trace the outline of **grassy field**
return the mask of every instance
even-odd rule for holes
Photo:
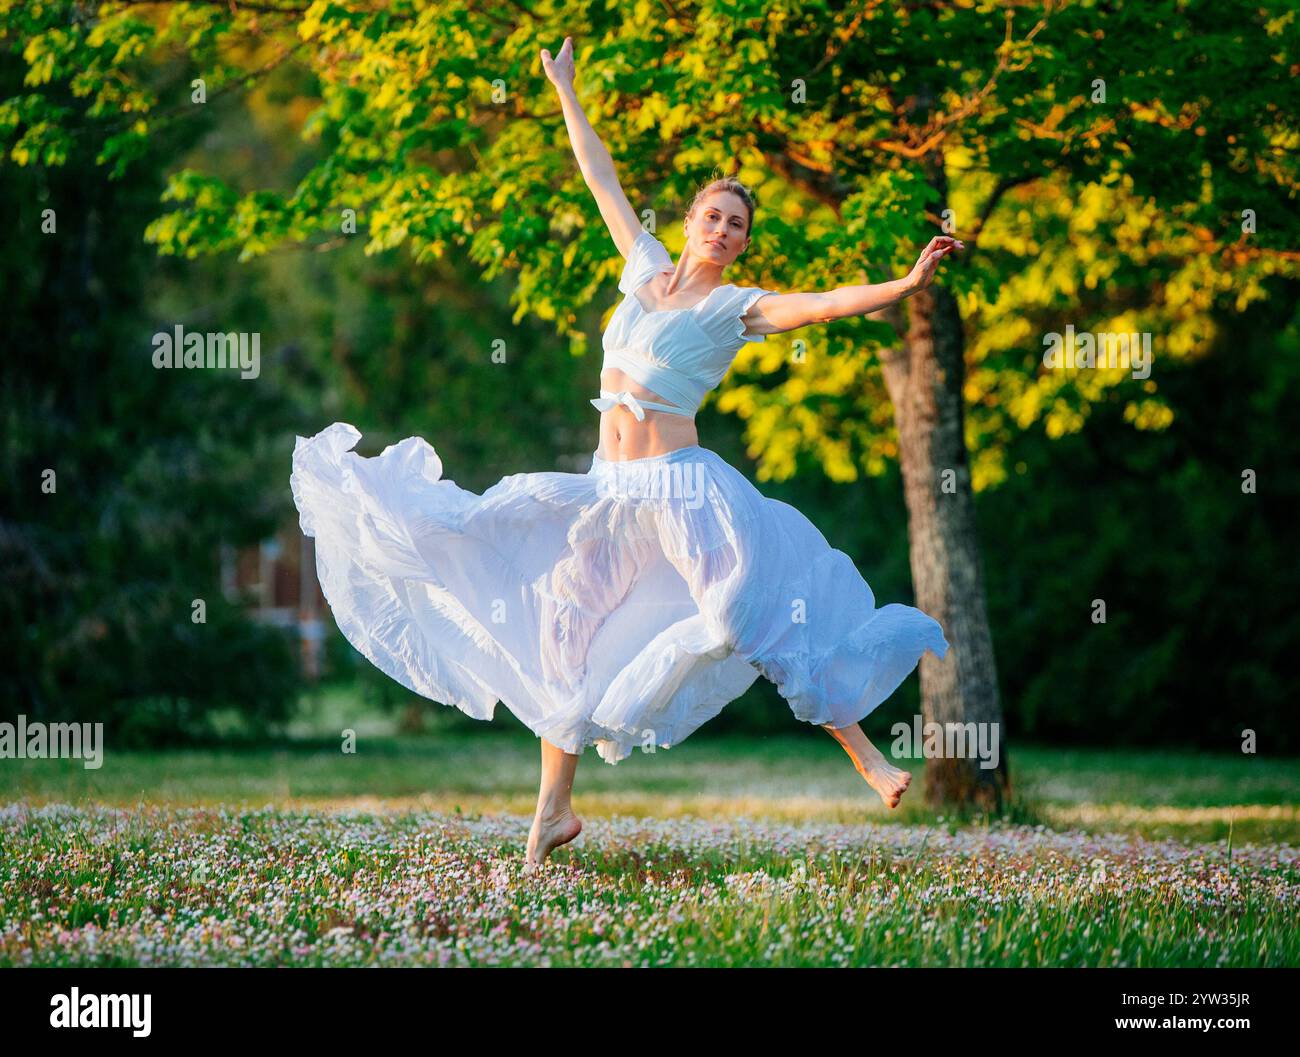
[[[1300,965],[1300,771],[1295,762],[1193,754],[1065,751],[1015,746],[1011,762],[1016,802],[1006,819],[957,818],[927,811],[921,798],[922,764],[900,808],[888,812],[832,740],[812,728],[782,737],[691,741],[610,767],[590,752],[578,770],[574,804],[586,827],[539,875],[521,873],[522,849],[536,796],[538,742],[495,724],[422,735],[362,732],[355,756],[340,753],[337,740],[305,741],[285,749],[109,755],[98,771],[74,761],[4,761],[0,768],[0,965],[353,965],[357,964],[1211,966]]]

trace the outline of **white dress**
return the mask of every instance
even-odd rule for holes
[[[350,450],[362,434],[338,421],[312,438],[297,437],[290,483],[304,533],[315,538],[319,581],[340,628],[351,644],[384,672],[418,694],[488,721],[499,700],[537,735],[574,754],[591,745],[612,765],[635,751],[674,746],[744,692],[761,674],[772,681],[800,721],[844,727],[864,718],[894,691],[928,648],[942,658],[949,647],[939,623],[918,609],[895,603],[876,608],[872,591],[846,554],[830,547],[821,532],[794,507],[764,495],[712,450],[696,445],[641,459],[606,461],[595,454],[587,473],[536,472],[508,475],[479,496],[444,478],[441,460],[427,440],[412,436],[367,459]],[[764,289],[720,285],[695,307],[646,313],[632,293],[659,270],[673,270],[671,255],[653,235],[643,231],[632,248],[618,285],[625,295],[604,335],[605,367],[618,366],[683,414],[693,414],[704,394],[720,381],[743,342],[765,340],[745,333],[742,317]],[[647,405],[623,394],[605,394],[635,411]]]

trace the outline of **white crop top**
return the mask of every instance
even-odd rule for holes
[[[613,313],[602,339],[604,354],[602,368],[618,368],[641,385],[669,401],[668,405],[639,400],[627,392],[611,393],[601,389],[601,398],[590,401],[603,411],[620,402],[636,413],[644,407],[692,417],[708,391],[720,383],[744,341],[765,341],[766,334],[746,334],[742,318],[757,299],[776,291],[723,284],[713,290],[701,301],[690,308],[645,311],[633,293],[659,271],[674,271],[674,263],[665,246],[651,233],[643,230],[630,249],[618,286],[625,296]]]

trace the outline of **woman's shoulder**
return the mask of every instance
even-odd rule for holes
[[[643,229],[631,246],[620,277],[618,287],[621,292],[628,295],[660,271],[672,270],[674,266],[671,256],[666,248],[651,232]]]
[[[760,298],[775,291],[760,287],[723,284],[707,299],[698,318],[699,323],[715,342],[731,351],[736,351],[747,341],[759,342],[766,340],[766,334],[747,334],[743,318]]]

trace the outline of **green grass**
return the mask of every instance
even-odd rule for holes
[[[526,812],[534,807],[539,773],[538,741],[533,736],[483,726],[480,730],[403,735],[359,735],[356,754],[341,753],[338,740],[304,741],[285,748],[126,753],[109,751],[100,770],[86,770],[78,760],[7,760],[0,772],[0,798],[33,802],[196,805],[303,806],[390,801],[389,805]],[[1300,770],[1295,761],[1189,753],[1093,751],[1017,746],[1010,757],[1014,802],[1010,819],[1057,828],[1205,841],[1226,839],[1231,825],[1234,841],[1300,841]],[[693,738],[669,750],[636,754],[612,767],[590,750],[578,766],[574,803],[579,812],[657,817],[753,815],[790,821],[933,823],[940,817],[923,803],[924,761],[913,764],[914,782],[898,809],[889,812],[853,770],[842,750],[824,733],[811,729],[774,737]]]
[[[133,807],[121,809],[12,806],[0,814],[4,882],[0,899],[0,965],[624,965],[1275,966],[1300,964],[1300,863],[1293,847],[1196,845],[993,824],[950,832],[942,827],[732,819],[597,817],[538,874],[521,873],[520,852],[530,819],[506,813],[452,815],[417,809],[398,811]]]
[[[360,965],[729,965],[1268,966],[1300,964],[1300,770],[1294,761],[1194,753],[1063,750],[1015,744],[1010,759],[1014,800],[1003,819],[935,812],[923,802],[923,760],[899,809],[887,811],[830,737],[811,727],[772,737],[695,737],[677,747],[607,765],[590,751],[578,769],[574,800],[585,830],[538,875],[519,870],[540,770],[537,740],[506,717],[490,725],[435,718],[432,732],[400,735],[381,717],[348,718],[346,702],[327,699],[294,743],[276,748],[129,753],[107,750],[102,769],[88,770],[77,760],[5,760],[0,775],[0,965]],[[355,755],[320,730],[358,730]]]

